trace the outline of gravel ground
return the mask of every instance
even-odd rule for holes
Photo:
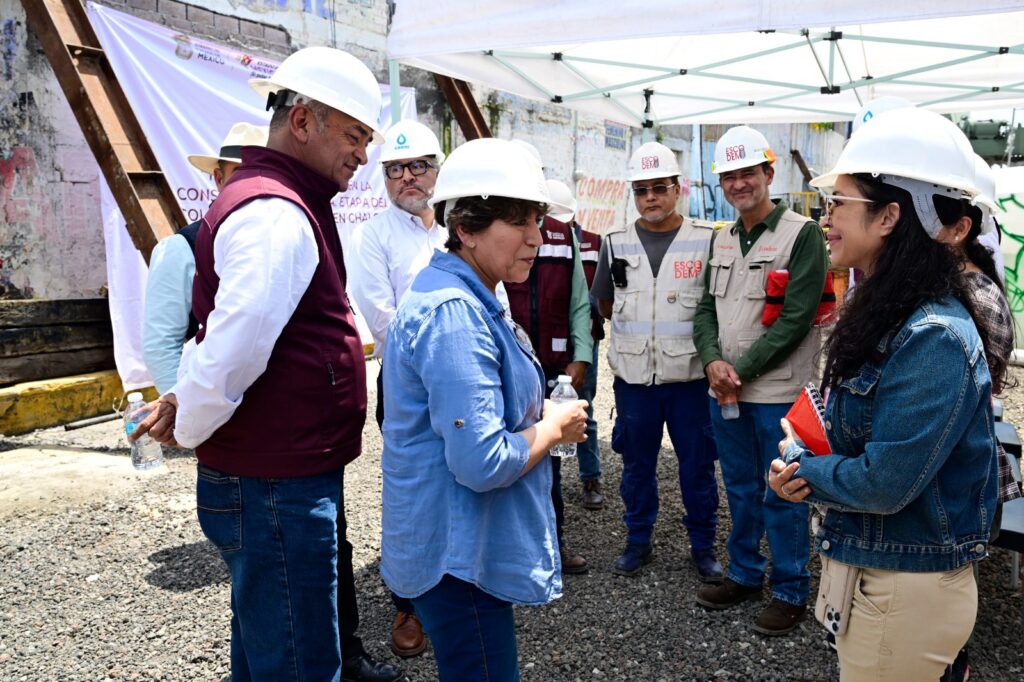
[[[24,505],[0,511],[0,680],[224,680],[229,675],[229,588],[226,569],[197,526],[194,509],[195,459],[189,451],[168,451],[167,471],[132,476],[126,485],[56,505],[31,505],[32,489],[24,490]],[[563,598],[545,607],[517,609],[519,644],[523,680],[837,680],[836,656],[824,646],[823,630],[809,617],[790,637],[765,638],[749,630],[760,606],[752,602],[724,612],[709,613],[693,603],[697,586],[680,520],[682,512],[670,448],[664,451],[658,475],[664,494],[656,534],[656,560],[637,578],[613,576],[610,566],[625,542],[621,502],[616,494],[621,464],[609,447],[611,395],[610,373],[603,367],[597,402],[607,504],[600,512],[582,510],[572,464],[566,465],[567,533],[570,544],[587,558],[592,568],[586,576],[567,576]],[[348,468],[346,492],[350,538],[354,546],[363,640],[373,655],[397,662],[387,648],[392,609],[378,572],[380,506],[379,435],[371,418],[364,432],[365,454]],[[1020,649],[1022,596],[1009,588],[1010,554],[997,548],[981,565],[979,618],[972,647],[973,681],[1024,680],[1024,662]],[[0,441],[0,450],[43,446],[124,456],[128,453],[116,422],[77,431],[49,430]],[[402,662],[409,680],[436,680],[436,670],[430,650],[420,657]],[[1024,426],[1024,386],[1005,395],[1006,419]],[[719,536],[722,559],[729,520],[723,492]]]

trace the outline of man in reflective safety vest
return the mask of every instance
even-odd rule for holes
[[[614,563],[615,573],[632,576],[653,559],[652,534],[658,510],[657,465],[664,428],[668,429],[678,463],[680,488],[686,512],[682,520],[688,532],[694,566],[700,581],[719,582],[723,574],[714,552],[718,499],[714,462],[717,453],[710,432],[707,398],[708,385],[692,339],[693,315],[701,295],[712,231],[710,224],[695,222],[677,213],[680,170],[672,150],[654,141],[641,146],[630,159],[629,174],[639,218],[636,223],[604,236],[592,291],[603,316],[612,320],[608,359],[615,376],[613,385],[617,415],[611,439],[613,449],[623,456],[623,470],[620,491],[625,507],[624,521],[628,531],[626,548]]]
[[[825,285],[828,260],[823,233],[818,224],[771,200],[769,192],[775,156],[763,134],[745,125],[728,129],[716,146],[713,170],[718,175],[726,200],[737,210],[739,220],[715,233],[710,263],[702,284],[705,289],[694,320],[694,338],[711,387],[710,410],[733,525],[727,545],[730,560],[727,575],[721,585],[699,589],[695,600],[708,609],[726,609],[750,599],[760,600],[768,561],[760,547],[764,536],[771,553],[771,601],[760,613],[752,628],[764,635],[783,635],[795,629],[806,612],[810,576],[807,567],[810,549],[807,505],[787,503],[766,487],[767,473],[783,434],[778,424],[805,384],[814,379],[822,331],[814,323]],[[765,315],[769,284],[785,292],[777,320]],[[786,270],[784,290],[780,272]]]
[[[572,229],[565,223],[546,215],[542,228],[543,241],[528,280],[523,283],[505,283],[512,319],[522,326],[529,336],[545,374],[547,396],[554,387],[559,374],[568,374],[572,379],[573,387],[580,393],[593,352],[590,325],[588,290],[578,247]],[[552,457],[553,484],[552,493],[563,572],[571,574],[584,573],[588,570],[586,560],[568,549],[564,536],[564,503],[561,487],[561,458]]]

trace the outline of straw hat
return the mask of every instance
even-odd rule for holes
[[[228,162],[241,163],[241,147],[246,146],[266,146],[269,134],[269,126],[257,126],[243,122],[234,124],[222,143],[218,156],[196,154],[187,156],[188,160],[194,167],[207,174],[212,174],[221,161]]]

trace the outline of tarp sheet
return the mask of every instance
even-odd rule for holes
[[[863,102],[885,94],[898,96],[944,113],[1024,104],[1024,2],[1005,0],[907,0],[899,3],[888,0],[749,0],[730,3],[659,0],[625,4],[619,0],[521,0],[512,4],[478,0],[449,0],[443,4],[398,0],[388,38],[389,56],[402,62],[530,98],[556,102],[612,120],[638,126],[644,119],[645,89],[651,90],[651,117],[655,123],[733,123],[830,121],[851,119]]]

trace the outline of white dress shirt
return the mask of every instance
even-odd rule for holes
[[[381,358],[389,324],[395,316],[399,303],[417,275],[429,262],[435,249],[443,250],[449,232],[435,223],[427,229],[419,217],[409,213],[392,204],[389,208],[358,226],[353,232],[345,258],[349,290],[353,295],[360,312],[365,318],[374,340],[374,356]]]
[[[185,237],[174,235],[160,241],[152,251],[147,279],[143,326],[143,358],[158,391],[163,393],[173,386],[177,379],[178,369],[188,327],[191,308],[195,260],[191,249]]]
[[[214,241],[214,269],[219,278],[214,307],[207,320],[205,336],[201,345],[192,340],[185,345],[176,385],[169,391],[176,395],[178,403],[174,437],[181,446],[193,448],[205,441],[230,418],[242,401],[244,392],[265,370],[274,346],[309,285],[319,262],[317,244],[306,214],[295,204],[280,198],[255,199],[232,213],[221,224]]]

